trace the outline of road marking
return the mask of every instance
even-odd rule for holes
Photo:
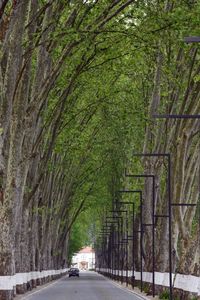
[[[98,274],[101,276],[105,278],[105,280],[109,281],[111,284],[126,292],[130,294],[133,294],[139,298],[143,300],[146,299],[144,300],[148,300],[150,299],[146,297],[138,294],[137,292],[133,291],[130,290],[124,287],[123,287],[119,284],[115,282],[114,282],[110,279],[106,277],[101,274]]]
[[[64,276],[60,278],[59,279],[52,283],[50,283],[46,286],[45,287],[41,287],[40,289],[33,292],[29,292],[31,293],[27,295],[27,294],[21,298],[16,298],[16,300],[19,300],[17,299],[21,300],[26,299],[35,294],[40,292],[41,291],[42,291],[50,287],[51,286],[55,285],[57,283],[62,279],[66,277]]]
[[[133,294],[139,298],[144,300],[145,298],[145,300],[149,298],[147,298],[145,297],[140,295],[134,291],[132,291],[128,289],[126,289],[126,288],[121,286],[117,283],[111,281],[111,285],[112,284],[122,290],[130,294]]]
[[[150,299],[144,296],[139,295],[137,292],[133,291],[130,290],[124,287],[123,287],[119,284],[106,277],[101,274],[99,274],[94,272],[92,273],[97,274],[102,277],[107,281],[111,283],[114,286],[122,290],[127,293],[135,295],[139,299],[145,300],[149,300]],[[51,287],[56,284],[64,278],[66,277],[64,276],[60,278],[59,279],[52,283],[48,283],[46,286],[39,288],[39,290],[34,291],[29,294],[25,294],[24,296],[20,297],[21,298],[16,297],[16,300],[20,300],[27,299],[33,295],[39,293],[39,292],[44,290],[50,287]],[[38,287],[40,287],[39,285]]]

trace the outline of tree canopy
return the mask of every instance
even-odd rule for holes
[[[193,0],[189,1],[125,0],[88,0],[83,1],[59,0],[23,0],[21,1],[0,1],[0,46],[1,50],[0,89],[0,220],[2,227],[0,238],[0,276],[45,269],[58,268],[66,264],[74,253],[87,243],[94,243],[98,231],[101,227],[106,213],[111,209],[120,189],[138,187],[144,190],[144,219],[150,223],[151,187],[148,181],[137,180],[133,181],[125,177],[125,169],[132,173],[155,174],[157,187],[155,211],[166,210],[166,172],[164,159],[142,159],[133,157],[131,153],[161,153],[170,152],[172,159],[172,197],[174,202],[198,203],[199,193],[198,189],[199,147],[199,125],[197,119],[184,120],[172,119],[155,119],[154,114],[198,114],[200,110],[199,44],[188,45],[183,41],[185,36],[199,35],[199,22],[200,2]],[[192,243],[194,237],[198,238],[197,207],[182,208],[178,207],[173,209],[173,247],[175,254],[174,272],[178,272],[199,274],[199,248]],[[163,271],[167,270],[167,223],[160,220],[157,235],[157,269]],[[151,256],[146,254],[151,237],[147,229],[144,245],[144,264],[147,270]],[[195,258],[191,263],[185,263],[191,250]],[[164,235],[166,239],[158,246]]]

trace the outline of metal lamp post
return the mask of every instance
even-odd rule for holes
[[[155,175],[149,175],[141,174],[137,175],[133,174],[127,174],[125,171],[125,175],[126,177],[137,178],[148,178],[152,179],[152,219],[151,224],[143,224],[144,228],[146,226],[151,226],[152,228],[152,294],[154,298],[155,296],[155,220],[154,222],[155,216]]]
[[[128,233],[127,236],[127,243],[129,239],[133,241],[133,249],[132,256],[133,254],[132,261],[132,279],[131,281],[132,283],[133,288],[134,286],[135,277],[134,272],[134,267],[135,257],[134,248],[134,244],[135,232],[140,233],[140,280],[141,292],[143,289],[143,274],[142,257],[142,253],[143,235],[143,212],[142,205],[143,207],[142,196],[142,191],[140,190],[120,190],[119,193],[128,193],[139,194],[140,208],[140,230],[136,231],[137,230],[133,230],[132,236],[128,236]],[[133,205],[133,228],[134,226],[134,212],[135,208],[134,206],[134,202],[126,202],[122,201],[116,203],[124,204]],[[128,286],[128,268],[126,268],[126,283]],[[128,252],[127,254],[127,267],[128,265]]]
[[[172,219],[171,204],[172,200],[171,191],[171,157],[169,153],[133,153],[133,156],[138,157],[155,157],[160,158],[158,157],[166,158],[167,160],[167,181],[168,201],[168,214],[153,215],[157,218],[167,218],[168,220],[168,225],[169,231],[168,229],[169,239],[169,284],[170,296],[170,300],[174,299],[173,298],[173,292],[172,273],[172,223],[171,225]]]

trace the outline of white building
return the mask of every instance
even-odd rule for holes
[[[73,266],[78,268],[81,270],[85,270],[94,269],[95,267],[95,253],[93,249],[91,247],[87,246],[88,247],[83,248],[76,254],[72,257],[72,264]]]

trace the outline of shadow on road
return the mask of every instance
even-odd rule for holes
[[[87,281],[89,280],[90,281],[105,281],[105,278],[101,276],[97,275],[94,273],[88,274],[90,273],[80,273],[79,277],[74,277],[76,276],[70,277],[68,277],[68,276],[62,279],[63,281],[68,280],[66,281],[71,280]]]

